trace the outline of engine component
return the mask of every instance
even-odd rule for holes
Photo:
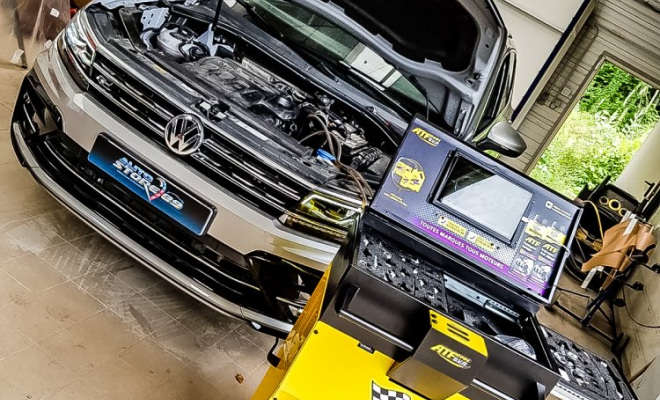
[[[347,155],[354,156],[362,152],[362,150],[369,146],[369,142],[365,138],[362,132],[358,133],[348,133],[344,138],[343,143],[343,147],[344,151]],[[352,129],[347,129],[346,126],[350,127],[350,124],[344,124],[344,131],[352,131]]]
[[[185,68],[195,74],[215,88],[219,94],[225,96],[238,106],[249,111],[270,125],[276,127],[302,144],[316,150],[342,149],[335,153],[342,163],[358,170],[364,170],[382,157],[382,151],[371,145],[365,136],[365,132],[350,114],[346,115],[342,109],[336,110],[335,100],[327,95],[320,93],[310,96],[289,83],[273,74],[250,59],[244,58],[239,61],[231,53],[227,58],[215,56],[181,63]],[[324,157],[320,162],[329,163]],[[228,47],[229,52],[233,52],[233,47]],[[194,41],[201,41],[202,36]],[[234,46],[228,42],[226,46]],[[220,44],[217,49],[223,48]]]
[[[200,37],[199,35],[198,41],[204,44],[209,54],[207,55],[216,55],[218,46],[215,42],[215,36],[214,31],[211,24],[208,29]]]
[[[186,54],[182,50],[182,46],[188,44],[192,44],[196,36],[191,30],[183,27],[176,27],[172,28],[163,28],[157,37],[157,47],[166,54],[175,59],[180,59],[184,58]]]
[[[144,30],[149,30],[158,29],[166,22],[169,12],[167,8],[158,7],[145,10],[142,14],[141,19],[140,19]]]
[[[363,170],[367,167],[372,164],[380,158],[383,152],[379,149],[374,147],[370,147],[363,151],[358,154],[351,162],[351,167],[359,171]]]
[[[208,57],[197,61],[184,64],[185,68],[193,72],[213,85],[219,91],[243,107],[251,111],[271,124],[284,130],[290,130],[294,122],[298,118],[300,111],[298,104],[288,89],[289,85],[284,82],[276,81],[273,77],[268,81],[247,68],[240,63],[232,59],[216,57]]]
[[[378,176],[383,176],[386,172],[388,168],[391,161],[391,157],[387,155],[381,155],[381,157],[376,161],[368,167],[367,172],[373,175]]]
[[[334,102],[334,100],[322,93],[315,93],[315,97],[317,105],[323,110],[327,112],[329,112],[330,107],[331,107]]]

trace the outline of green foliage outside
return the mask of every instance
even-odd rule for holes
[[[660,92],[644,82],[611,64],[605,63],[579,103],[555,137],[533,170],[531,176],[571,198],[575,197],[585,184],[592,188],[609,175],[613,180],[617,178],[641,145],[648,134],[660,120],[658,109],[660,100]]]

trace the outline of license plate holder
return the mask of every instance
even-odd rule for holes
[[[100,135],[96,140],[87,160],[128,189],[162,214],[196,235],[204,235],[215,213],[214,209],[193,196],[159,172],[102,135]]]

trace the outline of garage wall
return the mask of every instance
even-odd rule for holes
[[[615,308],[615,316],[618,327],[617,331],[621,332],[630,337],[630,341],[622,356],[622,363],[625,371],[629,378],[636,378],[655,359],[660,357],[660,329],[649,329],[638,325],[631,320],[630,315],[638,322],[645,325],[654,326],[660,326],[660,277],[652,272],[645,268],[637,268],[631,276],[630,282],[642,282],[646,288],[641,292],[636,292],[628,288],[624,288],[628,309],[620,308]],[[660,262],[660,251],[656,250],[651,260],[651,264]],[[660,225],[660,214],[656,214],[651,221],[656,227]],[[660,236],[657,229],[655,233],[656,239],[660,243]]]
[[[660,277],[645,268],[638,268],[630,280],[633,282],[638,281],[643,283],[645,287],[644,292],[636,292],[624,287],[628,309],[616,308],[616,318],[619,325],[618,330],[631,338],[628,349],[623,356],[624,363],[631,376],[635,376],[656,358],[660,356],[660,329],[651,329],[638,325],[631,319],[631,315],[639,323],[651,326],[660,326]],[[616,185],[639,198],[643,197],[647,187],[644,181],[654,182],[660,180],[660,158],[658,154],[660,150],[660,123],[650,134],[641,149],[637,152],[620,177],[616,180]],[[656,213],[651,219],[651,223],[656,227],[660,226],[660,213]],[[660,262],[660,250],[656,250],[650,262],[652,264]],[[657,227],[655,233],[656,239],[660,244],[660,231]]]
[[[660,13],[654,11],[642,0],[599,0],[593,12],[583,27],[526,115],[516,122],[528,145],[527,152],[516,160],[504,159],[511,165],[518,169],[526,172],[530,171],[558,130],[603,62],[607,60],[621,66],[653,84],[660,86],[660,36],[657,31],[660,26]]]
[[[508,29],[512,33],[518,54],[518,58],[514,90],[512,101],[514,109],[518,106],[527,91],[537,77],[540,71],[570,25],[573,19],[586,0],[554,0],[550,2],[546,0],[495,0],[496,5]]]

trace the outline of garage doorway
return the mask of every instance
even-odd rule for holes
[[[571,198],[575,198],[582,188],[586,185],[593,188],[609,175],[613,182],[618,177],[649,134],[660,120],[660,90],[627,71],[609,62],[605,62],[596,74],[579,101],[540,158],[530,175],[535,179]]]

